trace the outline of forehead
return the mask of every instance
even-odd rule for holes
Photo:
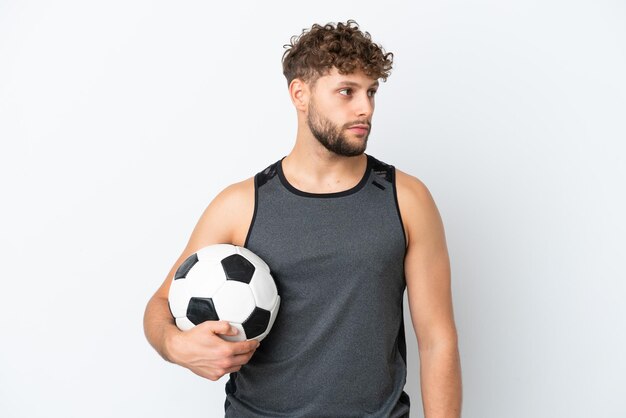
[[[356,70],[355,72],[348,74],[340,74],[335,66],[329,72],[329,73],[319,78],[316,84],[331,88],[341,86],[359,87],[364,88],[374,87],[379,85],[378,80],[368,76],[361,70]]]

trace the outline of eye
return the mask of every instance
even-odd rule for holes
[[[351,91],[353,90],[350,88],[346,88],[342,89],[339,91],[341,95],[341,92],[346,91],[352,92]]]
[[[377,92],[377,90],[373,89],[371,90],[370,91],[370,97],[373,97]]]

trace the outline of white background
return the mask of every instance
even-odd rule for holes
[[[626,413],[625,239],[626,127],[626,4],[620,0],[396,1],[237,2],[229,5],[196,1],[1,1],[0,6],[0,149],[2,289],[0,293],[0,417],[154,417],[223,415],[224,379],[214,383],[163,361],[144,339],[142,324],[143,308],[185,246],[194,224],[210,200],[228,184],[248,178],[289,152],[295,139],[296,119],[281,70],[282,46],[310,24],[354,20],[395,57],[393,73],[379,91],[368,153],[420,178],[432,192],[444,220],[452,265],[454,306],[460,342],[464,388],[464,418],[624,417]],[[422,417],[418,357],[414,335],[408,315],[409,380],[406,388],[413,402],[412,417]]]

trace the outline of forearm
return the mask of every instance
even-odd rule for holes
[[[457,343],[448,343],[420,351],[420,372],[423,404],[425,418],[459,418],[461,414],[462,394],[461,369]]]
[[[174,362],[168,349],[169,343],[169,339],[175,333],[179,331],[172,317],[167,304],[167,300],[155,296],[150,299],[147,305],[144,315],[144,330],[147,340],[163,359],[170,362]]]

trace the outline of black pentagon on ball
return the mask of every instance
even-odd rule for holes
[[[244,321],[242,325],[244,329],[247,339],[255,338],[265,332],[269,324],[271,314],[267,310],[257,307],[256,306],[251,315]]]
[[[175,274],[174,279],[175,280],[183,278],[185,278],[189,271],[198,261],[198,257],[196,253],[194,253],[185,260],[178,268]]]
[[[234,254],[225,258],[221,261],[224,271],[228,280],[233,280],[249,284],[255,271],[254,265],[244,257],[238,254]]]
[[[189,320],[195,325],[199,325],[199,324],[208,320],[219,320],[219,318],[212,300],[211,298],[206,298],[192,297],[189,302],[186,315]]]

